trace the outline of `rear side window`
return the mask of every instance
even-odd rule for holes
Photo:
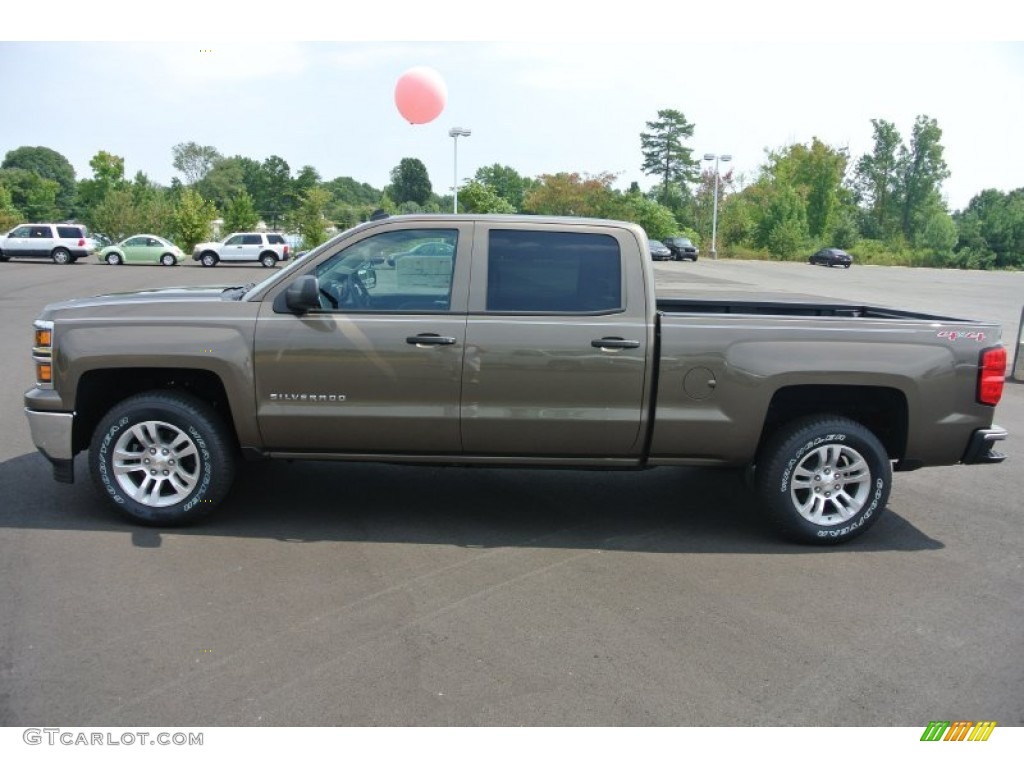
[[[585,313],[621,310],[621,256],[617,240],[609,235],[587,233],[493,230],[489,236],[487,310],[498,312],[565,313]]]
[[[276,234],[268,234],[268,239],[269,243],[274,244],[284,244],[285,241],[282,235]]]
[[[77,227],[59,226],[57,228],[59,238],[82,238],[84,235],[81,229]]]
[[[256,234],[251,234],[249,235],[244,235],[242,239],[242,244],[249,245],[262,245],[262,239],[260,235]]]
[[[35,226],[31,228],[30,238],[52,238],[53,236],[51,229],[47,226]]]

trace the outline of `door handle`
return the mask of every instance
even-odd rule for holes
[[[423,347],[431,346],[454,345],[456,341],[455,337],[441,336],[437,334],[428,333],[415,336],[408,336],[405,343]]]
[[[640,347],[640,341],[623,339],[620,337],[607,337],[600,339],[596,339],[591,342],[591,346],[600,349],[634,349]]]

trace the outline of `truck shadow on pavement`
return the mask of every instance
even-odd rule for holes
[[[163,535],[275,539],[289,543],[336,541],[442,544],[471,548],[555,548],[664,553],[734,553],[777,554],[820,553],[829,549],[784,542],[759,512],[758,503],[737,472],[688,468],[661,468],[644,471],[600,471],[495,469],[314,462],[270,462],[240,465],[230,496],[210,518],[185,527],[144,527],[124,519],[94,490],[83,455],[76,460],[76,484],[66,485],[53,482],[49,465],[39,454],[25,454],[0,464],[0,528],[130,533],[135,547],[160,547]],[[944,547],[905,520],[890,506],[877,524],[860,538],[832,550],[836,552],[936,550]]]

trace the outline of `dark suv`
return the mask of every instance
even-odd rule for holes
[[[663,244],[671,250],[672,260],[678,260],[689,259],[695,262],[698,258],[698,249],[687,237],[674,237],[663,240]]]
[[[0,240],[0,261],[6,261],[10,258],[50,258],[56,264],[72,264],[79,258],[86,257],[94,248],[94,243],[87,235],[85,226],[71,224],[27,224],[16,227]]]

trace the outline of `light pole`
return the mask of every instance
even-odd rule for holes
[[[454,127],[449,130],[449,136],[453,138],[454,142],[454,169],[453,192],[453,213],[457,213],[458,183],[458,167],[457,154],[458,136],[467,137],[471,135],[471,130],[459,127]]]
[[[714,187],[713,220],[711,252],[712,259],[717,259],[716,243],[717,227],[717,219],[719,175],[719,160],[726,162],[731,161],[732,156],[727,154],[723,155],[718,155],[709,153],[704,155],[704,161],[715,161],[715,183]]]

